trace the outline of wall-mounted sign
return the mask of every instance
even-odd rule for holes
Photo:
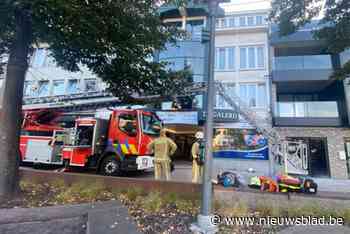
[[[156,113],[160,119],[161,119],[164,124],[181,124],[198,125],[198,112],[196,111],[158,111]]]
[[[215,109],[214,112],[214,121],[223,123],[224,122],[238,122],[239,120],[239,114],[237,111],[224,109]],[[200,117],[201,115],[201,120],[205,121],[206,119],[206,112],[204,111],[202,111]]]
[[[214,148],[213,153],[214,158],[242,159],[268,160],[268,143],[266,138],[259,134],[253,129],[241,129],[219,128],[215,128],[214,138],[213,143]]]

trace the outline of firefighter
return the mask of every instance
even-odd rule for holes
[[[166,130],[161,128],[160,133],[160,137],[159,137],[155,139],[148,145],[148,149],[154,153],[154,159],[155,179],[157,180],[162,179],[163,175],[165,175],[166,180],[170,180],[171,162],[170,156],[174,154],[177,148],[177,146],[174,141],[167,137],[166,134]]]
[[[203,138],[203,132],[197,132],[195,136],[197,140],[193,143],[191,151],[193,161],[192,170],[192,182],[195,183],[200,183],[203,173],[203,159],[201,159],[201,155],[200,142]]]

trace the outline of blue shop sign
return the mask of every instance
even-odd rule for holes
[[[214,158],[220,158],[239,159],[247,159],[264,160],[268,160],[268,146],[262,147],[264,148],[253,150],[233,150],[235,149],[229,150],[222,150],[214,151],[213,154]]]

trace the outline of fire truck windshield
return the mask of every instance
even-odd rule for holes
[[[161,126],[161,122],[156,116],[152,115],[143,115],[142,119],[143,121],[143,125],[142,123],[143,128],[143,132],[146,134],[152,135],[156,135],[158,136],[160,132]]]

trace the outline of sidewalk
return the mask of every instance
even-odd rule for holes
[[[26,208],[0,209],[0,233],[3,234],[64,234],[110,234],[121,233],[140,234],[136,225],[128,214],[128,210],[118,201],[109,201],[107,202],[99,202],[87,204],[47,207],[37,208]]]

